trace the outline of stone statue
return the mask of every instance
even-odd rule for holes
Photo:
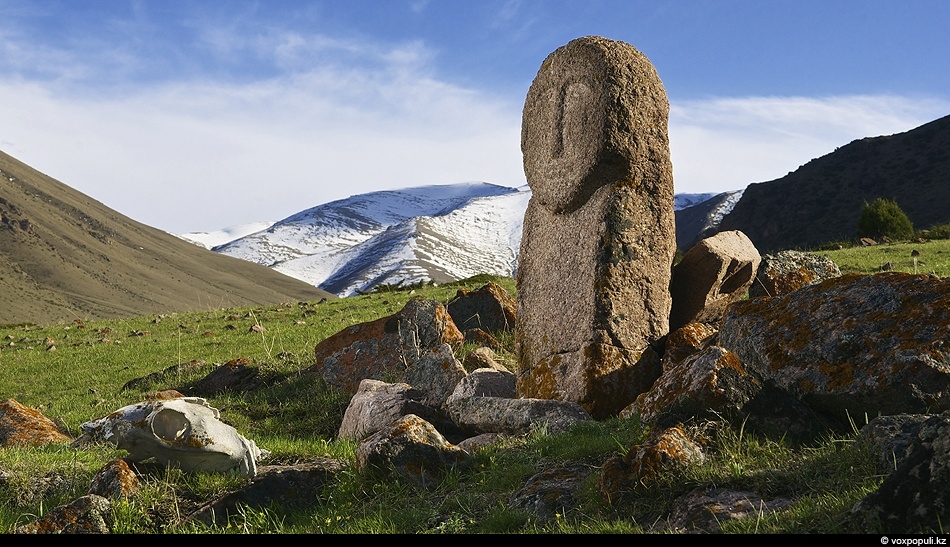
[[[669,105],[663,85],[650,61],[630,44],[597,37],[584,37],[557,49],[545,59],[527,95],[523,113],[522,146],[525,173],[533,194],[526,211],[516,279],[519,325],[516,336],[519,358],[518,396],[578,401],[595,419],[614,415],[649,387],[660,374],[659,356],[653,348],[667,334],[671,304],[669,287],[675,244],[672,171],[667,132]]]

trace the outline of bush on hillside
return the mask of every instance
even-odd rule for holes
[[[858,237],[867,237],[876,239],[882,237],[886,237],[898,240],[906,240],[914,237],[914,229],[912,223],[894,200],[879,198],[870,203],[864,202],[858,224]]]

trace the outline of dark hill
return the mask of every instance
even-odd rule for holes
[[[28,322],[42,324],[81,319],[109,318],[309,300],[336,297],[313,286],[260,265],[218,254],[126,217],[0,151],[0,324]]]
[[[809,249],[831,242],[853,240],[862,205],[878,198],[894,199],[918,230],[950,222],[950,115],[904,133],[856,140],[806,164],[784,177],[768,182],[750,184],[731,212],[722,219],[717,231],[742,230],[763,254],[787,249]]]

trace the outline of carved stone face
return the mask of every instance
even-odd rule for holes
[[[141,461],[153,457],[164,465],[175,464],[185,471],[239,472],[252,477],[256,474],[257,460],[268,455],[267,451],[259,449],[254,442],[243,437],[232,427],[220,421],[220,413],[202,398],[181,398],[152,402],[143,402],[121,408],[102,418],[81,424],[83,435],[80,440],[108,441],[129,452],[128,460]]]
[[[599,46],[576,42],[556,51],[545,60],[528,93],[523,114],[522,147],[526,177],[533,194],[543,206],[553,212],[568,212],[584,204],[598,187],[607,182],[598,170],[604,160],[606,119],[605,79],[608,72]]]
[[[592,172],[602,157],[604,124],[601,94],[592,66],[584,59],[567,59],[555,58],[542,69],[529,91],[526,103],[525,123],[523,127],[522,142],[526,175],[534,196],[547,208],[553,212],[570,211],[583,204],[595,188],[590,188]]]

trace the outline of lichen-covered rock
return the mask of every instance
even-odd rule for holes
[[[385,477],[397,477],[419,486],[434,486],[440,483],[448,470],[464,465],[468,460],[468,453],[447,441],[434,426],[421,418],[411,414],[403,417],[362,441],[357,448],[356,459],[357,469],[361,473]]]
[[[512,494],[509,503],[511,507],[527,512],[540,521],[545,521],[559,516],[563,518],[570,518],[574,516],[578,502],[577,490],[592,471],[588,466],[574,465],[546,469],[528,479],[525,485]]]
[[[813,254],[790,250],[787,250],[763,256],[758,268],[754,282],[749,289],[749,296],[753,298],[765,296],[779,296],[798,289],[802,287],[841,275],[839,268],[831,259]]]
[[[467,370],[473,370],[488,368],[504,372],[511,372],[504,366],[496,361],[496,355],[493,350],[487,347],[479,347],[468,354],[465,358],[463,364]]]
[[[683,361],[688,357],[708,347],[718,333],[718,329],[711,324],[693,322],[671,332],[666,338],[662,362],[662,370],[666,372]]]
[[[718,344],[737,354],[743,364],[797,397],[819,412],[848,428],[850,417],[942,411],[950,408],[950,280],[926,276],[892,272],[873,275],[848,274],[804,287],[779,297],[750,299],[731,305],[720,325]]]
[[[464,338],[443,305],[435,301],[415,298],[409,301],[404,308],[395,314],[372,321],[351,326],[325,339],[315,346],[315,364],[306,369],[321,376],[327,383],[351,395],[357,392],[360,381],[367,378],[391,382],[405,382],[404,372],[432,349],[443,344],[456,347],[462,344]]]
[[[624,455],[610,458],[602,466],[597,485],[600,495],[605,502],[610,503],[619,499],[635,490],[638,485],[654,480],[658,474],[673,467],[706,461],[702,448],[688,437],[682,427],[675,426],[662,430],[654,430],[650,437],[642,443],[633,447]]]
[[[107,498],[93,494],[89,494],[75,500],[71,503],[53,508],[34,522],[19,526],[15,529],[13,533],[22,534],[109,534],[113,523],[111,503]]]
[[[855,514],[876,520],[884,531],[890,533],[946,533],[946,523],[950,521],[950,412],[932,416],[920,424],[918,433],[907,447],[905,454],[895,470],[888,475],[878,489],[860,501],[851,511]]]
[[[597,419],[615,415],[651,385],[659,374],[658,357],[647,367],[642,362],[656,357],[653,347],[668,332],[670,267],[675,251],[672,168],[667,131],[669,106],[664,87],[649,59],[629,44],[594,36],[576,39],[553,52],[543,62],[525,100],[521,140],[526,178],[533,192],[525,213],[517,273],[519,397],[576,401]]]
[[[38,446],[72,440],[69,436],[64,433],[49,419],[37,410],[23,405],[13,399],[0,400],[0,446]]]
[[[746,370],[736,355],[721,347],[712,346],[692,356],[663,374],[650,390],[640,395],[631,406],[631,410],[640,416],[643,421],[656,424],[660,427],[670,427],[679,422],[686,422],[696,419],[712,419],[721,416],[740,421],[743,416],[743,408],[762,388],[761,382]]]
[[[447,344],[441,344],[431,349],[414,362],[408,365],[403,376],[405,382],[421,389],[425,394],[425,401],[428,405],[436,408],[441,407],[467,373],[461,364],[455,357],[451,346]]]
[[[496,333],[514,330],[517,320],[516,302],[506,290],[496,283],[491,282],[475,290],[460,289],[455,296],[446,306],[450,315],[458,328],[464,331],[475,328],[479,328],[488,333]]]
[[[124,460],[118,459],[108,463],[96,473],[92,480],[88,493],[98,495],[110,499],[118,499],[131,498],[140,491],[141,485],[137,476]]]
[[[884,473],[888,473],[896,469],[904,460],[907,454],[907,449],[914,441],[920,431],[921,424],[931,416],[924,414],[898,414],[900,415],[879,416],[874,418],[860,429],[859,439],[870,444],[872,448],[877,455],[880,468]]]
[[[754,492],[729,490],[722,488],[705,490],[696,490],[676,501],[667,523],[670,530],[680,532],[697,533],[720,533],[725,522],[748,518],[761,518],[763,515],[789,507],[793,502],[786,498],[766,499]]]
[[[725,231],[704,239],[691,248],[673,269],[670,287],[672,302],[670,314],[670,330],[674,331],[692,322],[705,323],[717,323],[727,306],[747,295],[761,260],[759,253],[749,238],[740,231]]]

